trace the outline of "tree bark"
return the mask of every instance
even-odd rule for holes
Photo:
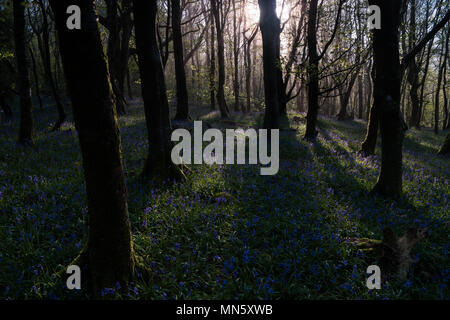
[[[450,153],[450,133],[448,133],[444,142],[444,143],[438,153],[438,154],[445,155],[449,155]]]
[[[410,97],[412,109],[411,110],[411,115],[409,125],[411,127],[420,128],[420,103],[418,91],[419,89],[419,69],[415,57],[413,57],[410,62],[408,68],[408,74],[407,79],[410,85]],[[410,19],[409,42],[409,46],[410,50],[415,47],[416,43],[416,0],[411,0]]]
[[[157,41],[156,28],[157,6],[156,1],[151,1],[133,0],[133,5],[135,24],[136,40],[136,44],[138,55],[138,62],[142,84],[142,94],[144,101],[145,114],[148,133],[149,152],[145,164],[144,170],[142,174],[144,178],[155,178],[160,180],[164,180],[170,178],[178,178],[180,172],[171,159],[171,150],[172,146],[170,138],[171,132],[171,128],[169,116],[169,108],[166,90],[163,67]]]
[[[217,99],[222,119],[223,118],[229,118],[229,112],[228,107],[225,100],[225,79],[226,75],[225,70],[225,51],[224,36],[223,32],[224,28],[224,21],[223,2],[219,2],[216,0],[211,0],[211,9],[214,16],[215,23],[216,27],[217,41],[218,49],[217,47],[218,63],[218,71],[219,75],[217,93]]]
[[[401,18],[401,14],[402,0],[387,1],[377,0],[370,0],[369,5],[378,5],[381,10],[381,29],[375,29],[373,32],[373,45],[375,70],[374,93],[374,103],[379,109],[380,128],[382,140],[382,153],[381,170],[376,184],[372,192],[380,194],[386,197],[397,197],[401,195],[402,191],[402,150],[405,127],[400,108],[401,67],[399,56],[399,45],[398,30]]]
[[[127,193],[121,156],[121,142],[113,96],[106,59],[97,21],[94,0],[49,0],[54,13],[64,71],[72,103],[74,121],[78,134],[82,155],[88,202],[89,222],[89,233],[87,245],[75,262],[83,262],[87,263],[95,295],[99,295],[101,289],[115,287],[116,283],[120,283],[122,288],[126,288],[128,283],[134,276],[135,261],[127,205]],[[69,30],[66,26],[66,12],[68,5],[78,5],[81,9],[82,22],[81,30]]]
[[[174,52],[175,68],[176,84],[177,106],[177,110],[176,114],[175,119],[180,120],[187,120],[189,116],[188,94],[186,80],[186,76],[184,66],[184,58],[183,43],[181,25],[182,14],[180,4],[180,0],[172,0],[172,22],[173,38]]]
[[[24,145],[33,145],[33,129],[32,106],[31,90],[29,69],[27,56],[26,54],[25,31],[25,9],[23,0],[13,0],[14,29],[15,51],[16,62],[18,70],[18,78],[17,80],[20,98],[20,125],[19,130],[18,143]]]
[[[120,38],[121,24],[118,12],[118,0],[107,0],[105,1],[107,8],[107,14],[106,19],[103,20],[105,26],[109,32],[107,49],[108,63],[111,83],[115,99],[115,103],[118,115],[124,115],[126,112],[126,101],[123,94],[123,89],[121,90],[119,81],[120,67],[123,62],[121,58],[121,43]]]
[[[265,109],[264,126],[265,129],[279,129],[280,125],[280,102],[278,64],[279,60],[280,44],[280,21],[276,14],[276,0],[258,0],[261,14],[260,19],[260,27],[262,35],[263,45],[264,86],[266,110]]]
[[[38,75],[37,71],[36,62],[33,50],[32,49],[30,45],[29,49],[30,57],[31,57],[32,67],[34,79],[35,86],[36,92],[36,96],[38,99],[39,106],[40,110],[43,110],[43,105],[41,96],[40,91]]]
[[[318,101],[319,89],[319,70],[318,66],[319,60],[317,49],[317,37],[316,32],[318,0],[311,0],[309,9],[308,18],[307,42],[309,57],[307,73],[308,75],[308,103],[307,122],[305,136],[304,138],[309,140],[314,139],[317,135],[316,125],[317,121],[319,105]]]

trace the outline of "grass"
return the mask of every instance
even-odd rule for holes
[[[260,176],[257,166],[192,166],[187,182],[143,185],[138,178],[147,152],[146,132],[142,107],[134,104],[128,114],[120,119],[132,231],[136,250],[153,272],[151,283],[146,283],[139,277],[128,289],[128,293],[117,294],[117,298],[132,299],[449,299],[449,222],[450,164],[447,158],[437,156],[436,152],[444,139],[444,133],[436,137],[430,130],[408,131],[404,149],[404,197],[396,202],[368,195],[376,181],[380,163],[380,148],[375,156],[364,158],[357,153],[365,132],[365,122],[339,122],[328,119],[320,119],[320,135],[315,143],[303,141],[304,124],[290,124],[295,131],[281,131],[280,170],[276,176]],[[42,112],[36,111],[36,149],[23,148],[16,145],[17,121],[0,127],[0,299],[85,299],[91,296],[84,290],[73,292],[65,289],[65,280],[57,280],[52,275],[71,262],[86,241],[87,227],[86,195],[77,136],[70,122],[60,132],[48,133],[55,116],[52,108]],[[430,227],[430,237],[417,245],[413,252],[416,262],[408,282],[391,281],[380,290],[370,291],[365,287],[367,266],[376,263],[376,257],[362,252],[343,240],[347,237],[381,239],[382,228],[390,227],[401,235],[412,225]],[[234,119],[238,126],[249,126],[254,122],[249,116]],[[205,120],[220,121],[205,110]]]

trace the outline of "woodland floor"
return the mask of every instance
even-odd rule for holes
[[[449,299],[450,259],[449,253],[450,177],[450,160],[435,154],[444,139],[445,133],[436,136],[428,129],[408,131],[404,148],[404,198],[398,201],[389,201],[368,194],[376,181],[380,163],[380,148],[375,156],[364,158],[357,153],[365,132],[365,123],[361,121],[340,122],[321,118],[317,143],[309,143],[301,139],[305,129],[303,121],[295,122],[291,114],[290,130],[281,131],[280,170],[276,176],[260,176],[258,166],[192,166],[186,182],[161,185],[142,184],[139,177],[147,151],[146,131],[142,106],[134,102],[126,116],[121,117],[122,150],[126,168],[129,197],[129,210],[136,251],[154,272],[150,284],[140,279],[130,285],[129,293],[117,298],[134,299],[427,299]],[[84,290],[72,292],[65,289],[65,280],[55,280],[52,275],[71,262],[85,242],[87,222],[85,187],[76,132],[69,121],[60,132],[48,133],[55,116],[54,107],[46,107],[43,111],[35,110],[36,150],[16,146],[18,126],[17,116],[11,124],[0,124],[0,299],[85,299],[90,297]],[[382,228],[391,227],[401,235],[412,225],[430,227],[430,236],[418,244],[413,252],[416,262],[407,282],[390,282],[381,290],[369,292],[365,285],[367,265],[376,263],[376,256],[362,253],[345,241],[345,237],[363,237],[381,239]],[[193,118],[206,120],[213,125],[245,127],[257,125],[261,117],[255,122],[248,116],[236,114],[231,122],[219,123],[217,113],[207,114],[207,108],[193,111]]]

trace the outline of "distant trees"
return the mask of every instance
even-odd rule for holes
[[[329,37],[323,47],[322,52],[318,53],[317,40],[317,29],[319,24],[318,7],[318,0],[310,0],[309,4],[308,17],[307,42],[309,60],[308,58],[307,72],[308,104],[307,121],[305,134],[304,138],[309,140],[314,139],[317,135],[316,127],[319,109],[319,96],[321,93],[319,86],[320,77],[319,76],[319,64],[324,57],[333,42],[336,35],[341,17],[341,11],[345,0],[339,0],[338,3],[336,16],[334,20],[334,26]]]
[[[51,131],[56,131],[60,129],[61,125],[65,122],[66,116],[59,92],[54,79],[52,72],[51,64],[50,47],[50,25],[48,19],[47,8],[43,0],[37,0],[37,3],[41,11],[42,21],[42,39],[38,38],[38,45],[39,45],[44,68],[45,77],[51,89],[51,91],[55,101],[58,114],[58,118],[53,127]]]
[[[25,145],[33,145],[33,127],[32,108],[31,89],[29,67],[26,51],[27,52],[25,39],[25,6],[23,0],[13,0],[14,31],[15,49],[15,54],[18,73],[18,77],[17,81],[20,98],[20,124],[18,140],[19,143]]]
[[[107,52],[109,64],[109,70],[111,77],[111,82],[116,101],[117,110],[119,115],[125,114],[127,102],[124,96],[124,84],[128,65],[130,40],[132,35],[131,4],[131,0],[105,0],[106,8],[106,17],[100,16],[100,21],[104,27],[108,30],[108,39]]]
[[[82,155],[88,202],[89,224],[89,232],[87,244],[74,264],[87,264],[94,291],[98,296],[102,288],[113,288],[119,282],[123,288],[133,278],[135,262],[127,205],[127,192],[121,155],[121,142],[113,96],[106,59],[97,21],[94,0],[49,0],[54,14],[59,41],[63,66],[72,103],[74,121],[78,134]],[[69,30],[66,26],[66,12],[68,5],[79,5],[82,13],[82,30]]]

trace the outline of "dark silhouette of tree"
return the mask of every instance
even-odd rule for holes
[[[25,22],[25,8],[23,0],[14,0],[13,3],[14,28],[15,50],[16,61],[18,72],[18,77],[17,81],[20,98],[20,124],[18,140],[19,144],[26,145],[33,145],[33,129],[32,106],[30,76],[28,62],[26,51]]]
[[[378,5],[381,10],[381,29],[374,29],[373,34],[373,45],[375,72],[374,87],[374,104],[378,106],[379,110],[380,128],[382,140],[382,153],[381,170],[376,184],[372,192],[388,197],[396,197],[401,195],[402,191],[402,152],[404,133],[406,129],[400,109],[401,68],[399,54],[399,41],[398,30],[401,19],[402,0],[391,1],[371,0],[369,5]]]
[[[189,118],[189,114],[188,93],[187,89],[186,76],[184,66],[184,61],[183,38],[181,27],[182,14],[182,10],[180,4],[180,0],[171,0],[172,8],[172,23],[173,41],[174,51],[175,69],[177,100],[177,111],[174,119],[181,120],[186,120]]]
[[[259,0],[260,14],[260,26],[263,42],[263,57],[264,79],[264,87],[266,108],[264,120],[264,128],[269,129],[279,129],[280,125],[280,97],[279,74],[280,42],[280,21],[276,14],[276,0]]]
[[[230,10],[231,1],[219,0],[211,0],[211,9],[214,19],[216,27],[217,43],[218,69],[219,77],[218,82],[217,95],[217,99],[222,119],[223,118],[229,118],[229,112],[228,107],[225,100],[225,57],[224,28],[226,21],[227,16]]]
[[[445,155],[449,155],[450,153],[450,133],[448,133],[444,142],[438,153],[438,154]]]
[[[113,96],[106,59],[97,21],[94,0],[49,0],[54,14],[64,71],[72,103],[74,121],[78,134],[82,155],[88,202],[89,222],[89,231],[87,244],[73,264],[87,264],[95,295],[100,293],[101,288],[113,288],[118,281],[123,288],[134,277],[135,257],[133,248],[127,204],[127,195],[121,153],[121,142]],[[81,9],[82,20],[81,30],[69,30],[66,26],[66,11],[69,5],[78,5]]]
[[[181,173],[171,160],[171,149],[172,145],[170,140],[171,128],[169,116],[169,109],[163,68],[157,40],[156,28],[157,6],[156,1],[148,1],[134,0],[133,4],[136,38],[136,44],[138,55],[138,61],[142,84],[142,94],[144,101],[145,114],[148,132],[149,152],[143,172],[143,176],[161,179],[174,178],[179,178]]]

